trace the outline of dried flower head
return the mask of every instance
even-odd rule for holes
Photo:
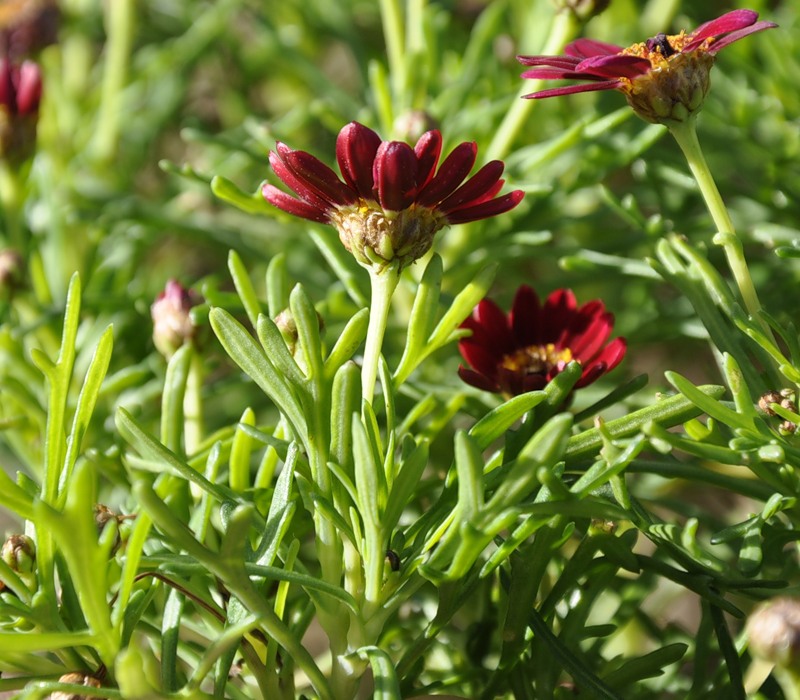
[[[344,182],[330,168],[308,153],[291,149],[280,141],[269,157],[274,172],[298,197],[292,196],[269,184],[263,185],[263,196],[275,206],[293,215],[335,226],[343,244],[362,265],[382,269],[395,260],[401,268],[422,257],[430,248],[436,232],[445,226],[488,218],[513,209],[524,195],[520,190],[495,198],[504,183],[501,177],[504,167],[502,161],[491,161],[464,183],[476,160],[476,143],[462,143],[454,149],[437,170],[442,147],[442,135],[436,130],[425,132],[413,147],[401,141],[383,141],[373,130],[353,121],[340,131],[335,152]]]
[[[541,304],[534,290],[528,286],[521,286],[516,293],[510,313],[506,315],[491,299],[483,299],[460,327],[472,330],[472,335],[459,341],[459,351],[470,367],[459,367],[459,375],[467,383],[480,389],[512,396],[543,388],[573,360],[582,366],[582,374],[574,389],[586,386],[617,366],[627,352],[624,338],[617,338],[606,345],[613,328],[613,318],[599,299],[578,307],[573,292],[568,289],[556,290]]]
[[[754,656],[764,659],[781,667],[798,669],[800,661],[800,599],[789,597],[779,597],[762,604],[751,614],[746,623],[746,633],[749,640],[749,649]]]
[[[62,675],[59,679],[60,683],[84,686],[88,688],[98,688],[102,687],[100,681],[94,677],[83,673],[75,672]],[[50,700],[90,700],[98,697],[96,696],[87,694],[62,691],[58,691],[50,694]]]
[[[709,73],[718,52],[727,46],[751,34],[778,26],[771,22],[757,22],[758,14],[751,10],[735,10],[702,25],[689,34],[682,31],[676,35],[661,34],[626,48],[588,39],[578,39],[566,47],[564,56],[518,56],[521,64],[535,67],[523,73],[522,78],[541,79],[575,79],[589,81],[580,84],[538,91],[525,97],[541,98],[599,90],[620,90],[637,114],[649,122],[667,124],[684,121],[701,109],[709,87]]]
[[[196,305],[190,292],[175,280],[168,280],[164,291],[160,293],[151,307],[151,315],[153,322],[153,341],[158,351],[168,359],[185,343],[190,342],[195,338],[196,328],[190,315],[191,308]]]

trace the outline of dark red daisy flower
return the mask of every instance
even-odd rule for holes
[[[480,389],[512,396],[541,389],[574,360],[582,366],[582,374],[574,389],[590,384],[619,364],[626,352],[626,339],[618,338],[606,344],[613,328],[613,315],[606,311],[602,301],[595,300],[578,307],[573,291],[561,288],[551,294],[542,306],[536,293],[531,287],[523,285],[517,291],[508,316],[490,299],[483,299],[460,327],[472,330],[472,335],[458,342],[461,355],[470,367],[459,366],[459,375],[465,382]]]
[[[269,158],[274,172],[298,197],[292,196],[269,184],[262,186],[263,196],[275,206],[295,216],[335,226],[345,247],[365,266],[384,265],[399,259],[401,267],[417,259],[430,249],[435,233],[446,225],[463,223],[491,217],[509,211],[521,201],[524,192],[518,190],[496,198],[504,182],[501,177],[505,165],[500,161],[491,161],[465,182],[476,160],[476,143],[465,142],[456,147],[437,169],[442,147],[442,136],[436,129],[423,134],[414,147],[400,141],[384,141],[372,130],[354,121],[342,129],[337,139],[336,156],[344,182],[330,168],[308,153],[291,149],[279,142]]]
[[[751,34],[778,26],[770,21],[757,22],[758,14],[751,10],[735,10],[702,25],[692,32],[673,35],[662,34],[626,48],[588,39],[579,39],[566,46],[564,56],[517,56],[521,64],[536,67],[523,73],[522,78],[541,79],[574,79],[588,81],[580,84],[538,91],[524,97],[543,98],[582,92],[616,89],[624,93],[629,103],[640,116],[653,123],[666,123],[670,121],[683,121],[701,107],[709,86],[709,73],[717,53],[727,46]]]

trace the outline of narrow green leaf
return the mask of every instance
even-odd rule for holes
[[[616,689],[623,689],[637,682],[662,675],[666,667],[679,662],[684,657],[689,645],[682,643],[673,643],[642,656],[627,661],[619,668],[603,677],[603,681]]]
[[[216,175],[211,181],[211,190],[215,196],[222,200],[227,202],[249,214],[263,214],[269,216],[275,216],[276,212],[275,208],[268,204],[261,194],[261,187],[255,192],[251,194],[245,193],[230,180],[222,176]]]
[[[432,333],[428,342],[429,349],[427,355],[448,342],[451,336],[471,313],[474,308],[487,294],[494,279],[498,266],[493,264],[480,271],[471,282],[461,290]]]
[[[258,317],[261,312],[261,305],[258,299],[254,288],[244,265],[240,257],[236,251],[230,250],[228,257],[228,267],[235,287],[250,322],[254,328],[257,322]]]
[[[249,334],[230,314],[219,308],[213,308],[209,316],[212,327],[224,348],[245,373],[253,379],[283,413],[295,433],[305,445],[308,441],[306,422],[301,408],[285,379],[277,372],[274,366]]]
[[[614,439],[631,436],[639,432],[645,424],[651,421],[665,428],[672,427],[702,414],[704,410],[696,405],[685,396],[680,394],[662,399],[650,406],[635,411],[627,416],[604,423],[604,430]],[[570,438],[565,455],[568,461],[595,456],[602,445],[602,439],[598,428],[592,428]],[[725,387],[714,385],[703,385],[695,388],[703,395],[713,400],[722,396],[725,392]]]
[[[483,506],[483,473],[484,465],[479,446],[467,433],[460,431],[455,435],[455,461],[458,478],[458,503],[459,517],[463,520],[468,520],[480,512]]]
[[[182,438],[184,431],[184,400],[188,378],[193,357],[195,351],[191,345],[185,344],[169,359],[162,396],[161,433],[161,440],[166,447],[178,455],[182,450]]]
[[[229,499],[228,493],[217,485],[210,482],[201,474],[190,466],[143,429],[125,409],[120,407],[115,417],[117,428],[125,440],[130,444],[144,457],[152,460],[175,472],[186,480],[197,485],[200,489],[214,496],[218,501],[223,502]]]
[[[703,392],[701,388],[697,387],[676,372],[669,371],[664,374],[670,383],[688,399],[705,413],[722,423],[732,428],[737,428],[747,430],[754,430],[753,421],[722,405],[719,401]]]
[[[419,445],[415,445],[408,455],[403,459],[397,476],[390,490],[385,511],[382,518],[386,532],[391,532],[398,523],[404,509],[413,494],[428,463],[429,450],[427,441],[422,441]],[[407,441],[413,444],[414,440],[408,436]]]
[[[535,391],[513,397],[488,413],[475,424],[469,431],[470,436],[481,450],[487,449],[493,441],[504,435],[509,428],[524,415],[547,398],[547,394],[542,391]]]
[[[255,326],[259,340],[268,358],[282,374],[285,379],[296,386],[301,387],[307,383],[305,375],[297,364],[287,345],[286,341],[275,323],[261,313],[257,318]]]
[[[393,377],[398,386],[404,382],[424,357],[424,349],[433,330],[438,310],[441,289],[443,269],[442,258],[437,254],[433,254],[427,266],[417,289],[409,321],[405,349]]]
[[[270,318],[274,319],[284,310],[289,307],[289,299],[288,295],[289,283],[286,265],[286,257],[284,253],[279,253],[272,258],[268,265],[265,278],[269,314]]]
[[[229,463],[229,484],[232,491],[241,493],[250,487],[250,464],[252,452],[252,436],[245,432],[241,426],[255,426],[255,414],[249,406],[242,415],[233,438]]]
[[[365,646],[357,650],[357,654],[363,659],[369,660],[372,669],[374,681],[374,700],[402,700],[400,688],[394,663],[385,651],[375,646]]]
[[[325,360],[324,368],[325,376],[329,378],[335,375],[343,364],[350,360],[355,352],[361,345],[366,336],[369,319],[369,309],[363,308],[351,317]]]
[[[259,565],[272,565],[282,541],[289,527],[295,508],[291,498],[291,492],[296,462],[299,454],[299,450],[296,443],[292,443],[282,469],[276,482],[266,521],[264,533],[254,558]]]
[[[298,284],[293,289],[290,295],[290,307],[297,330],[298,336],[298,344],[305,360],[306,373],[309,378],[318,382],[323,380],[323,362],[322,345],[320,335],[320,320],[316,310],[302,286]]]
[[[185,599],[182,593],[173,588],[169,591],[163,610],[161,625],[161,684],[164,691],[173,692],[178,691],[178,676],[177,678],[179,636]]]

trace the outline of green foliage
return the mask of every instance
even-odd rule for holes
[[[64,0],[58,41],[38,54],[44,83],[35,156],[19,167],[0,161],[0,255],[13,248],[13,277],[0,265],[0,512],[4,535],[26,534],[35,544],[35,556],[5,547],[0,562],[0,689],[33,700],[59,691],[108,698],[399,698],[447,694],[467,698],[641,698],[794,697],[785,673],[751,659],[742,622],[759,601],[798,591],[800,341],[797,334],[800,195],[797,74],[800,67],[800,12],[792,1],[749,3],[780,28],[735,44],[721,53],[698,125],[699,138],[738,234],[723,232],[666,129],[639,121],[613,90],[544,101],[524,100],[515,54],[558,53],[578,35],[620,44],[692,27],[730,9],[730,4],[619,0],[585,25],[547,0],[442,3],[346,0],[86,3]],[[411,144],[431,124],[442,130],[445,154],[463,140],[478,143],[478,165],[503,158],[508,188],[525,190],[521,206],[504,215],[439,232],[433,252],[401,272],[377,347],[369,275],[343,247],[334,228],[291,218],[260,196],[264,181],[280,186],[267,158],[277,139],[334,166],[335,134],[352,119]],[[623,364],[590,386],[578,389],[583,367],[571,361],[542,389],[507,398],[472,389],[458,379],[460,326],[487,294],[504,309],[521,283],[547,293],[569,286],[582,303],[601,297],[629,348]],[[192,288],[192,336],[167,360],[153,349],[150,306],[171,277]],[[731,257],[740,251],[763,307],[750,316]],[[371,361],[378,372],[375,398],[359,367]],[[69,674],[84,674],[102,685],[88,690]]]

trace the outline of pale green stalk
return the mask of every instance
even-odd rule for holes
[[[393,294],[398,284],[400,275],[398,262],[396,261],[381,269],[370,268],[371,292],[370,317],[367,334],[362,371],[362,398],[367,402],[372,403],[383,341]]]
[[[184,414],[184,447],[187,457],[196,453],[203,438],[203,405],[202,401],[203,371],[203,359],[199,352],[193,348],[187,380],[183,406]]]
[[[106,29],[108,34],[100,107],[94,145],[95,152],[99,160],[107,162],[113,159],[116,153],[121,129],[122,109],[122,92],[127,81],[130,60],[133,44],[136,0],[114,0],[106,5]]]
[[[379,4],[388,61],[389,73],[395,100],[399,100],[404,95],[408,80],[404,50],[405,44],[403,18],[399,0],[380,0]]]
[[[771,331],[759,315],[761,306],[746,263],[741,242],[736,234],[734,226],[705,159],[696,132],[695,117],[668,127],[683,152],[692,173],[697,183],[713,221],[718,231],[715,241],[723,246],[729,266],[744,303],[746,310],[771,338]]]

